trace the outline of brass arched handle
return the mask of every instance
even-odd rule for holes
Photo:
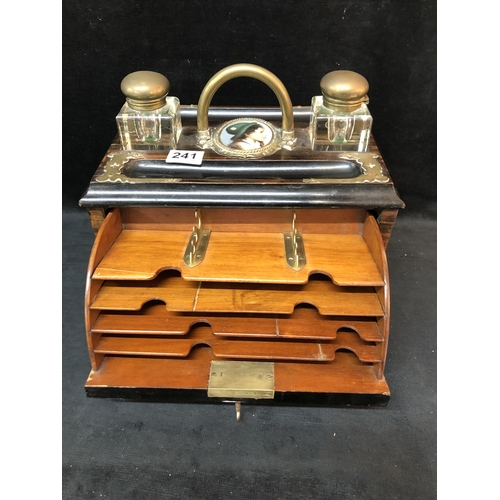
[[[215,74],[206,84],[199,98],[197,110],[197,130],[198,144],[202,147],[207,147],[210,141],[208,117],[209,106],[216,91],[226,82],[237,77],[251,77],[261,81],[271,88],[277,97],[282,111],[282,139],[285,146],[291,147],[295,141],[293,111],[292,103],[287,90],[279,78],[271,72],[260,66],[246,63],[240,63],[226,67]]]

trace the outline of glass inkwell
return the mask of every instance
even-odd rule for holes
[[[320,84],[322,95],[313,97],[311,104],[310,135],[313,151],[346,151],[367,152],[368,144],[373,120],[367,105],[369,100],[367,95],[369,87],[368,81],[361,75],[355,72],[347,70],[336,70],[325,75],[321,80]]]
[[[180,113],[180,103],[178,98],[167,95],[170,89],[170,84],[167,78],[159,73],[151,71],[139,71],[128,74],[121,82],[121,90],[127,99],[116,118],[122,150],[160,150],[175,149],[182,129]]]

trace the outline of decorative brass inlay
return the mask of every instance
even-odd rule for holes
[[[384,172],[382,165],[379,161],[379,155],[368,153],[336,153],[336,159],[352,160],[356,161],[363,173],[357,177],[342,179],[327,179],[323,178],[319,179],[313,177],[300,179],[301,182],[315,184],[361,184],[365,183],[382,184],[391,181]],[[176,182],[181,182],[182,179],[177,177],[129,177],[123,173],[123,167],[130,160],[145,158],[145,154],[132,151],[125,151],[109,155],[109,160],[104,164],[103,171],[95,177],[95,182],[114,182],[119,183],[142,184],[150,183],[157,184]]]
[[[306,265],[306,256],[302,237],[302,233],[297,231],[295,224],[296,218],[296,214],[294,211],[292,222],[292,232],[284,232],[285,253],[287,265],[295,271],[301,270]]]
[[[197,226],[194,226],[188,243],[185,250],[184,257],[184,262],[188,267],[192,268],[201,263],[205,256],[211,231],[202,229],[201,214],[199,210],[195,210],[195,216],[197,219]]]
[[[333,183],[337,184],[342,183],[346,184],[367,183],[388,183],[391,179],[385,175],[382,165],[379,161],[380,156],[372,153],[364,153],[350,152],[348,153],[340,153],[337,158],[356,161],[362,170],[362,174],[359,176],[354,178],[330,179],[305,178],[302,182],[309,183]]]
[[[210,374],[208,384],[208,397],[230,398],[273,399],[275,391],[274,384],[274,363],[270,362],[223,361],[211,361]]]
[[[123,167],[129,160],[133,159],[144,158],[144,155],[139,153],[129,151],[127,152],[121,152],[108,155],[110,158],[104,166],[103,172],[94,179],[98,182],[127,182],[127,177],[122,174]]]
[[[368,152],[367,153],[347,152],[326,152],[321,154],[325,157],[331,154],[332,159],[341,159],[355,161],[359,166],[362,172],[359,176],[352,178],[314,178],[314,169],[310,170],[312,176],[294,180],[306,183],[333,184],[390,183],[390,179],[386,174],[380,161],[379,162],[380,155]],[[151,183],[155,184],[170,183],[177,183],[183,180],[178,177],[131,177],[124,173],[124,167],[130,160],[147,158],[146,153],[131,151],[121,151],[108,155],[109,159],[104,165],[101,173],[94,178],[96,182],[124,183],[141,184]],[[224,168],[222,165],[221,172],[221,179],[227,176],[227,180],[231,179],[230,173],[224,173]],[[299,148],[297,152],[300,158],[302,154],[302,149],[306,149],[309,154],[308,144],[303,148]],[[251,117],[251,121],[261,121]],[[292,158],[291,163],[295,162]]]
[[[145,158],[145,154],[130,151],[111,154],[107,163],[104,165],[103,172],[95,178],[95,181],[100,182],[132,183],[156,183],[179,182],[180,178],[172,178],[168,177],[162,178],[133,178],[129,177],[123,173],[123,167],[129,160]]]

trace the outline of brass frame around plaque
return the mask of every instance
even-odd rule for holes
[[[274,363],[270,362],[225,361],[211,361],[210,374],[208,384],[208,397],[248,399],[273,399],[275,391],[274,386]]]

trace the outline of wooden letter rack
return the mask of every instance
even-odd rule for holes
[[[391,394],[384,376],[390,326],[390,293],[386,248],[398,210],[404,208],[373,138],[368,153],[312,152],[308,133],[309,107],[294,108],[296,146],[256,159],[234,159],[205,148],[202,166],[167,165],[165,151],[122,152],[117,139],[112,143],[79,204],[88,210],[96,236],[88,267],[85,303],[85,319],[91,370],[85,385],[87,396],[195,402],[249,402],[253,404],[386,405]],[[236,116],[260,117],[280,125],[281,109],[211,108],[210,120],[230,120]],[[201,151],[196,142],[196,108],[182,107],[183,128],[178,150]]]

